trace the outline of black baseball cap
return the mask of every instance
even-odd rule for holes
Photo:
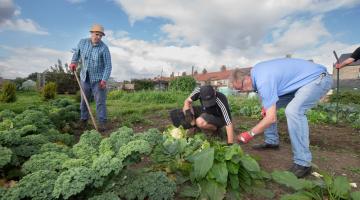
[[[216,98],[215,91],[213,87],[209,85],[204,86],[200,87],[200,96],[202,104],[205,107],[211,107],[215,105],[216,105]]]

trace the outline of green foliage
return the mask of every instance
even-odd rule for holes
[[[278,183],[283,184],[295,190],[308,189],[312,189],[315,185],[312,184],[312,182],[302,179],[298,179],[293,173],[286,171],[274,171],[272,174],[272,178]]]
[[[48,170],[56,172],[60,172],[62,169],[62,165],[65,161],[69,159],[69,156],[63,153],[53,152],[45,152],[45,153],[34,155],[27,161],[23,164],[22,169],[22,171],[26,174],[27,174],[41,170]]]
[[[207,148],[203,150],[194,154],[190,159],[190,163],[191,161],[193,164],[193,176],[196,180],[200,180],[205,177],[209,170],[212,168],[214,160],[214,149],[212,148]]]
[[[8,82],[4,82],[2,88],[2,92],[0,98],[1,101],[7,103],[11,102],[15,102],[16,100],[16,85],[14,83]]]
[[[75,122],[77,122],[80,117],[80,112],[78,104],[68,99],[57,99],[53,101],[52,100],[50,108],[48,110],[48,115],[50,119],[56,127],[58,129],[63,131],[64,132],[68,132],[72,131],[70,129],[75,126]]]
[[[48,82],[50,83],[46,83],[42,92],[42,96],[43,100],[47,100],[54,99],[57,93],[57,87],[56,83],[52,82]]]
[[[200,182],[201,190],[202,188],[201,192],[200,199],[204,199],[215,200],[224,199],[226,191],[226,186],[223,185],[213,180],[205,181]]]
[[[40,151],[39,149],[39,153],[54,152],[59,153],[63,153],[69,156],[73,156],[72,155],[71,149],[67,146],[63,144],[49,143],[45,143],[47,144],[42,145]]]
[[[57,63],[49,69],[44,75],[46,76],[46,81],[56,83],[57,87],[57,93],[62,94],[67,94],[65,93],[71,94],[75,94],[79,89],[79,87],[73,73],[69,70],[67,64],[63,65],[60,59]]]
[[[105,193],[98,195],[92,197],[87,200],[120,200],[120,199],[115,193],[111,192],[106,192],[108,193]]]
[[[176,190],[176,186],[175,182],[168,178],[164,172],[147,172],[149,173],[131,174],[127,174],[126,179],[123,183],[117,186],[119,195],[124,198],[129,200],[136,199],[144,199],[148,198],[150,200],[155,200],[162,199],[164,200],[173,199]]]
[[[143,90],[153,90],[155,85],[155,84],[152,80],[140,79],[134,79],[130,81],[134,84],[134,86],[136,91]]]
[[[105,189],[114,177],[127,170],[125,166],[133,164],[139,161],[142,156],[147,155],[152,151],[152,146],[157,144],[155,140],[161,135],[157,130],[150,130],[142,134],[134,135],[133,130],[126,127],[122,127],[108,138],[103,139],[101,135],[95,131],[88,131],[82,134],[79,142],[71,148],[65,146],[61,144],[50,143],[46,138],[37,151],[39,154],[32,155],[31,158],[22,165],[22,170],[26,176],[18,182],[21,183],[24,179],[24,184],[19,184],[12,189],[7,189],[5,193],[7,199],[35,198],[42,199],[67,199],[71,198],[78,199],[94,197],[99,198],[103,197],[115,198],[118,193],[108,193]],[[143,185],[138,190],[157,199],[158,195],[168,198],[169,195],[173,195],[176,188],[174,183],[164,175],[153,175],[149,177],[143,175],[138,179]],[[29,188],[28,181],[32,176],[36,182],[41,179],[46,179],[46,181],[41,181],[36,184],[32,191],[34,196],[24,191]],[[25,138],[29,141],[20,143],[27,144],[35,138],[42,135],[26,135]],[[151,186],[145,187],[146,183],[142,181],[147,181]],[[163,184],[164,187],[159,189],[157,186]],[[45,171],[49,171],[49,176],[46,175]],[[40,183],[48,184],[46,187]],[[150,180],[154,178],[158,180]],[[31,152],[29,155],[35,153]]]
[[[182,103],[189,94],[186,92],[178,92],[174,93],[173,91],[140,91],[129,93],[127,93],[123,91],[110,91],[108,95],[108,99],[111,100],[120,100],[139,103],[144,103],[142,102],[158,104],[171,103]]]
[[[12,111],[8,109],[6,109],[0,112],[0,121],[7,119],[11,119],[15,117],[16,114]]]
[[[47,170],[41,170],[34,173],[28,175],[22,178],[16,186],[8,190],[3,197],[3,199],[21,199],[30,198],[34,200],[49,200],[53,199],[52,194],[56,177],[57,177],[57,174],[51,171]]]
[[[70,197],[83,191],[87,185],[91,184],[93,180],[94,176],[94,171],[88,168],[84,167],[78,167],[76,168],[72,168],[68,170],[61,173],[57,179],[55,183],[53,193],[52,193],[55,198],[57,198],[64,197],[62,198],[67,199]]]
[[[195,89],[196,83],[196,82],[194,78],[190,76],[180,76],[182,77],[177,77],[174,79],[170,81],[169,88],[172,90],[179,91],[190,92]]]
[[[11,149],[4,147],[3,148],[0,144],[0,168],[4,167],[6,165],[11,162],[12,153]]]
[[[256,119],[261,119],[261,105],[257,99],[247,99],[236,97],[229,97],[229,103],[232,110],[232,114],[235,115],[247,116]],[[327,124],[336,123],[336,103],[322,103],[307,111],[307,115],[308,121],[312,124]],[[340,122],[345,122],[351,124],[352,128],[360,129],[360,104],[349,103],[348,105],[344,104],[339,104],[339,112],[338,116]],[[282,108],[277,111],[277,115],[279,120],[286,120],[285,111],[286,109]]]
[[[192,138],[186,136],[186,132],[179,137],[178,134],[172,134],[174,128],[170,128],[164,132],[164,136],[163,143],[156,146],[151,156],[152,160],[166,166],[165,169],[168,172],[177,174],[177,178],[185,180],[179,182],[181,189],[181,195],[185,197],[190,197],[202,199],[223,199],[228,191],[234,196],[239,196],[241,191],[252,192],[255,184],[261,183],[263,179],[269,176],[262,171],[256,161],[248,155],[244,154],[240,146],[236,144],[229,146],[219,142],[214,142],[210,143],[204,139],[203,135],[196,135]],[[270,191],[266,191],[268,196],[272,196],[274,194]],[[179,173],[188,178],[179,178]],[[195,187],[191,191],[188,187]],[[260,187],[258,190],[264,189]]]
[[[129,158],[131,162],[133,157],[128,157],[136,155],[135,156],[139,154],[143,154],[147,155],[151,153],[152,150],[150,145],[147,141],[143,140],[136,140],[129,142],[130,143],[124,145],[121,147],[120,148],[117,157],[122,161],[123,161],[128,158]]]
[[[135,135],[134,136],[135,139],[143,140],[147,141],[153,148],[156,145],[160,144],[162,142],[163,136],[159,131],[160,130],[152,128],[142,133],[139,133]]]
[[[311,181],[311,180],[298,179],[295,175],[291,173],[286,171],[282,172],[276,171],[272,173],[273,180],[278,183],[285,185],[291,188],[297,193],[284,195],[280,200],[300,200],[304,199],[305,200],[309,199],[310,200],[314,199],[319,200],[326,199],[333,200],[346,199],[350,200],[352,195],[358,195],[351,192],[351,188],[349,182],[346,177],[342,176],[333,177],[325,173],[321,173],[324,178],[316,180]]]
[[[360,93],[358,92],[346,91],[338,93],[340,94],[339,95],[338,97],[335,91],[332,95],[331,94],[329,99],[331,103],[336,103],[339,99],[339,103],[344,104],[360,104]]]
[[[55,106],[65,106],[66,101],[60,101],[54,101],[54,105],[48,106],[32,107],[17,115],[7,110],[1,111],[0,128],[0,145],[11,150],[12,154],[11,161],[6,169],[7,170],[11,169],[11,166],[19,166],[34,154],[43,153],[52,151],[55,152],[62,152],[70,156],[71,152],[68,147],[64,147],[64,145],[72,145],[74,142],[74,136],[64,133],[60,133],[55,127],[52,121],[49,117],[49,110],[52,110]],[[64,122],[65,122],[70,119],[65,119]],[[66,105],[67,106],[71,106],[74,104]],[[5,174],[9,173],[5,170]]]

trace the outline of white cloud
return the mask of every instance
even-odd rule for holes
[[[47,35],[50,34],[37,24],[37,23],[30,19],[24,19],[20,18],[21,12],[21,8],[16,6],[13,1],[14,0],[0,0],[0,32],[9,30],[14,31],[20,31],[29,33],[34,34],[43,35]]]
[[[23,77],[27,77],[30,73],[37,72],[41,72],[47,69],[57,63],[57,59],[63,60],[63,63],[71,59],[71,52],[65,52],[52,49],[39,47],[21,48],[16,48],[5,46],[0,46],[2,50],[9,52],[9,56],[5,58],[0,58],[1,76],[8,78]]]
[[[168,0],[115,0],[128,15],[132,24],[149,17],[158,17],[170,20],[160,28],[168,35],[159,41],[153,42],[136,39],[132,39],[128,32],[110,30],[106,31],[105,41],[109,46],[112,57],[113,67],[112,76],[118,80],[128,80],[134,78],[147,78],[156,76],[163,72],[167,77],[172,72],[178,73],[191,72],[191,66],[195,66],[195,70],[202,71],[203,67],[210,71],[214,71],[219,69],[222,64],[231,67],[249,67],[260,61],[277,57],[282,57],[289,53],[298,58],[312,59],[316,62],[329,66],[329,70],[334,60],[332,50],[339,50],[339,54],[353,51],[355,45],[347,44],[336,41],[326,28],[323,21],[326,12],[341,8],[350,7],[360,3],[355,0],[306,0],[294,2],[285,0],[265,0],[261,2],[251,0],[172,0],[170,4]],[[65,62],[71,59],[70,52],[65,52],[42,48],[34,48],[30,49],[22,48],[20,49],[7,49],[12,52],[10,57],[0,60],[0,66],[10,77],[21,76],[26,76],[30,73],[43,70],[55,63],[58,57]],[[31,30],[41,30],[38,25]],[[46,34],[46,31],[40,31],[39,34]]]
[[[163,25],[162,30],[167,33],[170,39],[177,40],[182,40],[191,45],[199,45],[207,48],[215,52],[221,51],[230,48],[236,48],[246,50],[255,46],[259,45],[270,30],[274,28],[280,21],[287,17],[305,13],[315,14],[319,14],[340,8],[353,6],[360,3],[356,0],[304,0],[295,2],[284,0],[265,0],[261,1],[245,0],[240,1],[236,0],[186,0],[173,0],[170,2],[167,0],[155,0],[151,1],[141,0],[115,0],[129,16],[131,22],[134,23],[147,17],[158,17],[170,20],[170,23]]]
[[[320,43],[325,41],[330,35],[330,34],[325,27],[322,22],[322,18],[318,16],[310,20],[300,20],[294,21],[286,26],[281,26],[273,31],[273,40],[269,43],[263,45],[263,48],[266,54],[275,55],[282,55],[290,53],[290,54],[300,49],[309,49],[309,47],[313,47],[318,45]]]
[[[0,32],[3,31],[7,30],[16,31],[28,32],[29,33],[41,35],[46,35],[50,34],[46,31],[35,22],[33,20],[29,19],[15,19],[11,20],[5,20],[0,26]]]

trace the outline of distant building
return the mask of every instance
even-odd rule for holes
[[[158,76],[160,77],[156,77],[153,79],[154,85],[154,89],[157,90],[164,90],[168,89],[170,81],[175,78],[177,77],[166,77],[160,76],[162,77]]]
[[[21,89],[24,90],[36,90],[37,86],[36,88],[36,82],[32,80],[29,79],[29,80],[24,81],[21,86]]]
[[[223,67],[222,67],[221,71],[213,72],[208,72],[194,75],[194,77],[196,81],[199,86],[208,85],[210,85],[216,88],[221,87],[231,87],[231,83],[233,72],[234,74],[234,69],[229,70]],[[249,74],[251,68],[249,67],[247,68],[240,68],[239,70],[240,74],[244,76],[244,75]]]
[[[341,88],[350,88],[354,89],[355,88],[359,89],[360,87],[360,59],[356,62],[352,63],[352,64],[340,69],[339,78],[339,83]],[[337,74],[337,70],[334,65],[333,68],[333,88],[336,88]],[[351,52],[347,54],[342,54],[339,59],[339,63],[345,60],[351,56]]]

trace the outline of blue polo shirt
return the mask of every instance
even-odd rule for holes
[[[283,58],[279,59],[276,59],[259,63],[254,66],[251,71],[251,77],[253,82],[253,86],[255,90],[257,90],[262,100],[262,104],[265,109],[268,109],[278,101],[280,96],[290,93],[295,91],[301,87],[315,80],[320,74],[328,72],[327,71],[326,67],[306,60],[290,58]]]

